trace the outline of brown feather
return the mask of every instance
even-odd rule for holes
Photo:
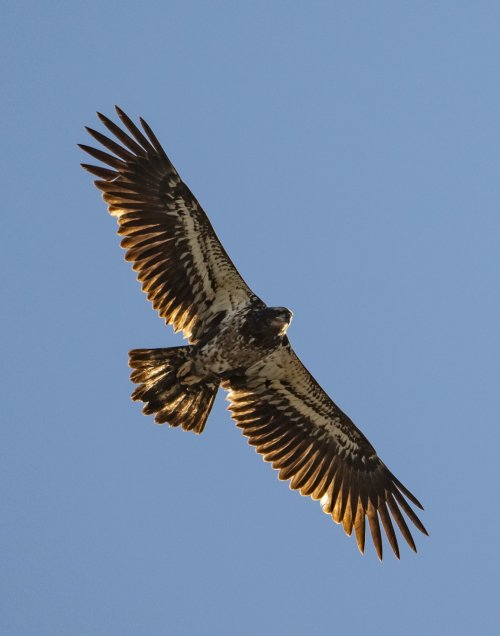
[[[118,126],[111,120],[104,115],[98,112],[97,115],[103,124],[107,127],[109,131],[117,137],[126,147],[134,153],[139,156],[145,157],[146,154],[143,148],[138,144],[130,137]]]
[[[397,540],[391,520],[384,500],[379,500],[378,512],[384,528],[385,532],[395,556],[399,559],[400,557],[399,548]]]
[[[370,529],[373,542],[375,548],[379,559],[382,561],[383,557],[383,552],[382,541],[379,522],[376,508],[372,505],[371,500],[368,507],[367,513],[369,524]]]
[[[117,106],[114,107],[120,119],[139,144],[148,152],[152,149],[150,144],[147,140],[142,133],[132,121],[124,112],[124,111]]]
[[[86,152],[96,159],[113,167],[117,169],[121,168],[125,165],[124,162],[111,155],[100,150],[83,144],[78,144],[79,147]]]
[[[100,166],[95,166],[90,164],[80,163],[81,167],[92,174],[101,178],[106,179],[112,180],[118,176],[116,172]]]
[[[322,458],[317,449],[313,448],[310,456],[296,472],[291,479],[290,487],[293,489],[299,489],[309,481],[319,469],[324,458]]]
[[[315,468],[308,473],[300,487],[300,493],[305,496],[311,496],[314,500],[322,497],[323,491],[320,497],[315,497],[315,492],[324,479],[325,473],[328,467],[328,458],[323,457],[319,453],[318,459],[314,463]]]
[[[364,554],[365,544],[365,510],[359,501],[354,525],[357,544],[361,554]]]
[[[428,535],[427,531],[420,520],[401,494],[400,494],[398,490],[394,489],[393,494],[396,499],[401,507],[414,524],[423,534]]]
[[[396,522],[402,535],[412,550],[416,552],[416,548],[415,543],[412,536],[407,524],[396,502],[391,493],[387,500],[388,505],[392,515]]]
[[[133,154],[103,134],[95,130],[90,127],[86,126],[85,128],[90,135],[105,147],[119,157],[127,161],[133,158]]]

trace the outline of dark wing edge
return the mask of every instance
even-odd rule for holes
[[[249,368],[243,376],[226,383],[232,417],[255,450],[279,472],[279,480],[290,480],[290,488],[321,502],[323,510],[350,535],[354,529],[359,550],[364,554],[365,544],[365,521],[367,517],[374,546],[380,561],[383,556],[381,525],[396,557],[401,558],[393,521],[412,550],[416,551],[415,543],[402,512],[406,515],[419,530],[427,535],[427,531],[407,501],[422,509],[422,505],[385,466],[367,439],[348,417],[338,408],[305,368],[289,345],[284,345],[262,361]]]
[[[102,193],[111,215],[117,217],[122,248],[127,249],[125,259],[132,262],[143,290],[161,317],[177,331],[182,330],[184,336],[195,344],[210,327],[213,320],[219,320],[224,313],[254,302],[260,302],[243,280],[217,237],[207,216],[189,189],[182,181],[148,124],[141,118],[142,132],[120,108],[116,107],[116,111],[126,131],[102,114],[97,113],[100,120],[117,141],[91,128],[85,130],[109,152],[81,144],[80,148],[107,167],[81,163],[83,168],[99,178],[94,183]]]

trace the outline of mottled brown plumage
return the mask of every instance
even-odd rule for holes
[[[148,298],[163,319],[188,339],[190,346],[162,349],[143,349],[130,351],[131,379],[138,385],[131,397],[144,403],[144,413],[155,415],[155,421],[202,433],[219,386],[227,390],[232,416],[252,446],[279,472],[279,479],[290,480],[290,487],[321,502],[323,510],[350,535],[354,532],[360,552],[364,552],[366,517],[377,555],[382,559],[382,528],[395,555],[399,558],[399,548],[393,521],[412,550],[417,549],[402,512],[424,535],[428,533],[407,501],[422,509],[421,504],[385,466],[365,436],[325,393],[295,355],[285,334],[292,315],[286,308],[269,308],[247,287],[222,246],[201,206],[181,179],[148,125],[141,119],[142,131],[117,107],[118,115],[127,132],[103,115],[98,117],[117,141],[92,129],[86,129],[107,151],[83,145],[82,149],[109,167],[81,164],[99,179],[94,183],[102,192],[110,213],[117,218],[123,247]]]

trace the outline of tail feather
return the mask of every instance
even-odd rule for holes
[[[167,423],[171,426],[180,426],[185,430],[190,430],[198,434],[202,432],[216,396],[219,384],[215,383],[203,383],[187,386],[183,385],[177,376],[177,372],[181,365],[187,362],[190,346],[156,349],[137,349],[129,352],[129,364],[132,369],[131,380],[138,385],[132,394],[132,400],[144,401],[143,414],[155,414],[155,422],[160,423]]]

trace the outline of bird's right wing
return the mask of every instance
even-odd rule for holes
[[[426,530],[406,500],[421,508],[421,504],[387,468],[365,436],[328,396],[299,360],[289,344],[285,344],[265,358],[248,368],[242,376],[226,382],[225,387],[229,392],[230,410],[234,419],[252,446],[278,470],[280,479],[291,480],[290,487],[321,501],[323,509],[350,535],[354,527],[359,549],[363,553],[365,541],[365,516],[368,520],[375,548],[380,559],[382,555],[381,522],[394,553],[399,557],[399,549],[391,518],[395,521],[407,543],[415,551],[415,544],[401,511],[405,513],[418,529],[427,534]]]
[[[216,235],[207,216],[189,189],[183,182],[149,126],[141,119],[143,133],[120,108],[116,111],[128,133],[106,117],[99,114],[101,120],[117,141],[89,128],[88,132],[112,154],[83,144],[79,147],[109,167],[81,164],[85,169],[100,178],[94,183],[102,192],[110,213],[117,217],[120,235],[124,237],[121,244],[127,251],[125,258],[133,263],[143,290],[161,316],[177,330],[182,330],[185,337],[195,344],[227,312],[259,301],[241,277]]]

